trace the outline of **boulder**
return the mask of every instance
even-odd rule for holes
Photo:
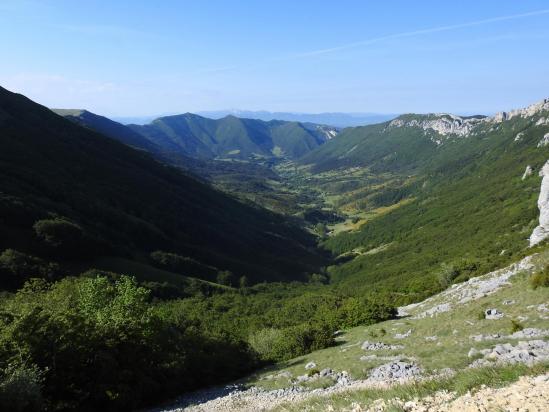
[[[305,369],[308,370],[315,368],[317,367],[315,366],[317,366],[315,362],[310,362],[305,365]]]
[[[490,309],[487,309],[485,312],[485,319],[490,320],[494,320],[501,319],[504,315],[503,313],[498,310],[494,308]]]

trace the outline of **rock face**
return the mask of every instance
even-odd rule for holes
[[[543,136],[543,137],[539,142],[537,145],[538,148],[544,147],[548,145],[549,145],[549,133],[548,133]]]
[[[542,180],[538,202],[538,207],[540,211],[539,224],[533,231],[530,237],[530,246],[533,246],[541,242],[549,236],[549,161],[547,161],[541,170],[539,174],[543,178]]]
[[[549,99],[545,99],[539,102],[522,109],[513,110],[509,112],[503,112],[497,113],[493,118],[486,118],[490,121],[496,123],[504,121],[519,116],[523,118],[533,116],[540,112],[545,110],[549,110]]]
[[[420,120],[414,119],[407,121],[398,118],[390,122],[389,127],[418,127],[424,130],[432,130],[443,136],[449,135],[464,136],[468,135],[472,131],[474,127],[482,122],[484,118],[462,118],[462,117],[450,114],[437,114],[435,119],[426,119]]]
[[[533,171],[532,167],[529,165],[527,165],[524,173],[522,177],[522,180],[524,180],[531,175],[532,175]]]

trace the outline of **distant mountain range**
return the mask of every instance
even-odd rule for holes
[[[200,111],[195,114],[212,119],[220,119],[227,116],[233,116],[241,118],[253,119],[265,121],[278,120],[306,123],[312,123],[328,125],[340,128],[359,126],[378,123],[393,119],[399,115],[397,114],[367,113],[341,113],[337,112],[319,113],[304,113],[282,112],[256,111],[238,110],[219,110],[215,111]],[[155,116],[109,117],[113,120],[122,124],[129,124],[144,125],[149,123],[158,118],[163,117],[171,116],[171,114],[164,114]]]
[[[235,110],[221,110],[217,111],[203,111],[196,113],[202,116],[214,119],[218,119],[230,115],[242,118],[256,119],[265,121],[278,120],[290,121],[306,123],[312,123],[328,125],[341,128],[358,126],[379,123],[395,118],[398,114],[364,113],[341,113],[337,112],[317,113],[303,113],[281,112],[257,111]]]
[[[146,125],[127,125],[130,129],[139,134],[166,151],[178,153],[197,158],[207,159],[216,158],[239,159],[247,159],[253,157],[278,157],[299,158],[337,135],[339,129],[333,127],[310,123],[274,120],[268,121],[240,118],[231,115],[218,119],[211,119],[194,114],[184,114],[159,118]]]

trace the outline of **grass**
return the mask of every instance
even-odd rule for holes
[[[291,386],[289,378],[265,379],[267,375],[275,376],[281,372],[289,372],[293,378],[307,373],[304,367],[308,362],[315,362],[319,370],[330,368],[336,371],[346,371],[355,379],[367,378],[371,369],[387,362],[382,356],[397,356],[403,360],[415,361],[429,374],[445,368],[451,368],[460,372],[452,379],[430,381],[396,387],[389,390],[367,390],[328,398],[335,406],[348,405],[353,401],[364,402],[382,397],[397,397],[404,398],[422,396],[443,389],[463,393],[482,384],[498,385],[514,380],[522,374],[537,373],[540,369],[547,370],[547,365],[530,369],[519,365],[507,368],[466,369],[475,358],[468,358],[469,348],[483,349],[492,347],[499,342],[516,344],[518,340],[509,338],[477,342],[471,339],[471,335],[488,335],[498,333],[504,337],[517,331],[517,319],[521,327],[530,328],[549,329],[549,316],[537,310],[536,306],[549,302],[549,290],[545,288],[532,289],[529,284],[531,274],[520,273],[511,278],[511,282],[494,293],[435,316],[418,319],[404,318],[396,319],[369,326],[361,326],[348,330],[336,339],[337,345],[275,365],[248,378],[244,383],[270,389],[276,389]],[[369,352],[362,351],[361,346],[365,340],[404,345],[404,349]],[[486,308],[497,308],[506,315],[500,320],[478,319],[478,313],[483,313]],[[539,268],[543,268],[549,261],[549,250],[544,250],[532,262]],[[413,333],[406,339],[395,339],[395,334],[405,332],[411,329]],[[433,298],[429,307],[445,302],[445,298],[438,295]],[[311,401],[304,405],[313,409],[326,401]],[[360,360],[361,355],[378,355],[377,359]],[[427,308],[417,308],[410,311],[414,315]],[[503,301],[515,301],[504,306]],[[436,335],[436,340],[425,340]],[[282,410],[304,410],[287,408]]]

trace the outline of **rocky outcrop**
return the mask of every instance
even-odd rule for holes
[[[532,175],[533,171],[532,167],[529,165],[527,165],[524,173],[522,177],[522,180],[524,180],[528,177]]]
[[[491,117],[476,116],[474,117],[463,117],[451,114],[443,113],[414,116],[414,118],[403,116],[393,120],[389,123],[388,128],[401,127],[415,127],[423,129],[425,131],[432,131],[443,137],[448,136],[465,137],[470,135],[475,132],[476,127],[483,124],[497,124],[517,117],[526,118],[535,116],[545,111],[549,111],[549,98],[524,108],[505,112],[500,112]],[[549,117],[540,117],[535,124],[536,126],[549,125]],[[444,140],[440,138],[432,137],[431,140],[438,145],[442,144]],[[515,141],[520,141],[524,135],[524,132],[520,132],[515,136]]]
[[[542,139],[538,142],[537,147],[539,148],[547,146],[549,143],[549,133],[548,133],[544,135]]]
[[[543,178],[542,180],[538,202],[538,207],[540,211],[539,224],[533,231],[530,237],[530,246],[533,246],[541,242],[549,236],[549,161],[547,161],[539,173],[539,175]]]
[[[485,356],[473,362],[469,367],[481,367],[493,365],[493,363],[506,364],[515,364],[520,363],[530,365],[541,362],[546,362],[549,358],[549,342],[541,340],[532,340],[530,341],[521,341],[514,345],[509,343],[499,344],[490,349],[485,349],[478,352]]]
[[[414,363],[410,363],[399,361],[395,362],[390,362],[380,366],[372,370],[370,374],[370,378],[378,380],[388,381],[392,380],[409,379],[419,377],[422,373],[422,369]]]
[[[443,136],[451,135],[464,136],[470,134],[474,127],[483,121],[483,118],[463,118],[459,116],[448,114],[436,114],[434,119],[430,116],[422,120],[414,119],[408,121],[398,118],[390,122],[389,127],[419,127],[426,131],[430,130],[434,131]]]
[[[524,118],[533,116],[541,112],[549,109],[549,99],[545,99],[541,101],[524,108],[510,111],[511,112],[500,112],[491,118],[486,119],[494,123],[498,123],[504,121],[509,120],[515,117],[520,117]]]
[[[382,342],[372,342],[366,341],[361,346],[362,350],[370,351],[387,350],[396,350],[401,349],[404,347],[401,345],[389,345]]]

